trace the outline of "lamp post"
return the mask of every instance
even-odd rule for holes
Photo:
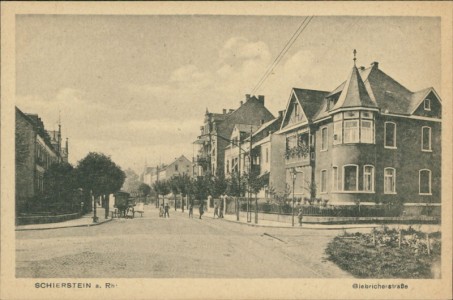
[[[290,169],[290,172],[292,176],[292,225],[294,228],[294,215],[295,197],[295,183],[297,176],[297,172],[295,168],[294,167]]]

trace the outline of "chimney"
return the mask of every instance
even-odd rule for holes
[[[246,96],[246,101],[250,100],[251,95],[249,94],[244,95]]]
[[[260,125],[263,125],[265,123],[264,119],[261,119],[260,121]]]
[[[376,61],[372,63],[371,62],[371,66],[374,68],[378,69],[379,64],[380,63]]]
[[[223,109],[223,114],[226,114],[227,110],[228,109]]]
[[[285,110],[282,110],[278,112],[279,118],[283,118],[283,117]]]
[[[240,101],[240,106],[242,106],[243,105],[243,101]]]
[[[69,153],[68,138],[67,139],[66,137],[66,153],[68,157],[69,155],[68,156]]]
[[[365,67],[364,66],[360,66],[360,70],[365,70]]]
[[[229,109],[229,113],[232,113],[234,110],[235,109]]]
[[[264,95],[259,95],[258,98],[259,102],[264,105]]]

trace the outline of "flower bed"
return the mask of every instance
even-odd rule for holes
[[[411,229],[407,230],[398,231],[394,229],[389,231],[385,226],[384,229],[369,234],[355,233],[335,237],[328,245],[326,249],[326,253],[331,261],[335,263],[344,270],[359,278],[434,278],[440,275],[433,271],[435,265],[440,262],[441,246],[441,236],[440,232],[429,234],[429,254],[428,251],[428,240],[425,233]]]

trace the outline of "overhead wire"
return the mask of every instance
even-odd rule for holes
[[[289,50],[303,31],[305,30],[311,21],[314,17],[315,16],[311,16],[309,17],[305,17],[305,18],[302,22],[298,28],[288,41],[272,63],[255,86],[252,91],[252,95],[253,94],[259,89],[260,89],[263,84],[267,79],[284,56]]]

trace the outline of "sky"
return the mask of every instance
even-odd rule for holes
[[[192,159],[194,148],[192,142],[197,138],[207,108],[212,112],[238,108],[240,100],[244,100],[305,18],[289,16],[235,16],[181,15],[177,16],[49,15],[17,15],[16,20],[16,104],[23,112],[39,114],[48,130],[56,129],[61,118],[63,139],[69,138],[69,162],[75,165],[91,151],[104,153],[124,169],[130,168],[140,173],[145,164],[152,166],[161,163],[170,163],[181,154]],[[265,105],[274,114],[285,109],[292,87],[330,91],[347,79],[353,65],[353,49],[357,49],[357,66],[367,66],[378,60],[380,69],[413,92],[433,86],[441,97],[440,18],[418,17],[323,17],[315,16],[261,87],[255,94],[265,95]]]

